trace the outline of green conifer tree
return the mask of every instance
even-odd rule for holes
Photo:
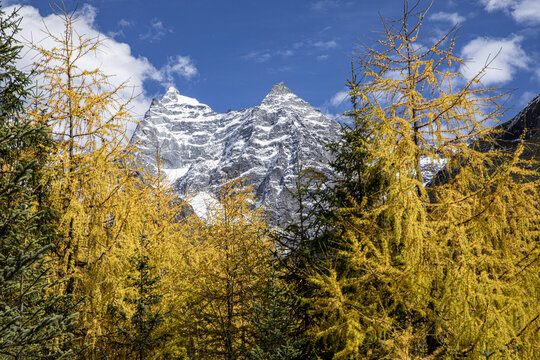
[[[299,323],[293,312],[297,302],[296,297],[287,286],[274,266],[269,265],[266,277],[263,291],[264,295],[258,300],[254,300],[254,316],[250,319],[255,328],[255,346],[250,350],[249,358],[255,360],[286,360],[295,359],[300,356],[302,347],[305,339],[297,335]]]
[[[149,258],[145,253],[148,240],[142,235],[138,252],[129,259],[134,269],[133,273],[127,276],[133,294],[126,297],[125,301],[133,306],[134,310],[130,316],[112,304],[108,308],[113,323],[116,323],[116,328],[107,337],[111,339],[113,345],[107,348],[115,350],[115,358],[137,359],[141,360],[149,358],[156,353],[158,348],[165,342],[169,335],[160,333],[160,327],[164,321],[164,315],[159,307],[163,296],[157,293],[160,278],[154,274],[155,266],[150,265]]]
[[[54,295],[55,283],[50,263],[55,232],[52,226],[55,215],[47,206],[47,189],[42,170],[51,142],[47,128],[26,119],[23,112],[24,99],[28,94],[29,76],[15,67],[22,47],[14,38],[20,21],[16,11],[6,15],[0,8],[0,290],[0,359],[57,359],[71,356],[68,346],[76,315],[66,315],[61,307],[68,303],[65,298]]]
[[[381,199],[388,182],[379,164],[369,160],[369,122],[376,121],[375,116],[362,101],[358,90],[360,83],[355,72],[353,62],[351,76],[346,82],[352,109],[344,114],[350,118],[342,124],[340,138],[337,142],[327,144],[334,157],[331,163],[332,173],[327,175],[310,170],[301,171],[296,188],[292,190],[302,211],[298,217],[279,235],[280,241],[290,244],[287,254],[283,259],[287,270],[287,277],[295,291],[303,300],[295,305],[295,317],[301,321],[304,334],[309,332],[326,318],[327,314],[317,309],[317,287],[310,279],[314,273],[327,274],[330,267],[344,277],[349,270],[346,260],[339,254],[348,247],[347,232],[347,221],[353,218],[358,218]],[[311,336],[311,341],[302,343],[303,358],[317,357],[330,360],[339,346],[330,346],[323,337]],[[304,203],[311,203],[311,208],[305,208]]]

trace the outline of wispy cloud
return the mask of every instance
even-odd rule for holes
[[[96,9],[89,6],[84,6],[78,21],[74,23],[74,30],[80,34],[84,34],[90,38],[99,37],[103,45],[100,51],[88,53],[78,61],[78,65],[81,70],[89,70],[100,69],[103,73],[112,75],[109,79],[112,86],[118,86],[125,82],[127,86],[119,95],[127,100],[134,94],[141,94],[131,103],[133,113],[137,118],[142,116],[146,111],[151,100],[144,90],[144,83],[149,80],[157,81],[164,85],[172,81],[176,77],[181,77],[185,79],[192,79],[198,72],[191,59],[186,56],[178,56],[170,58],[168,63],[158,70],[147,58],[133,55],[130,46],[107,35],[100,33],[95,23]],[[18,34],[19,39],[32,41],[49,50],[57,45],[42,32],[43,26],[47,26],[51,33],[58,34],[64,32],[64,25],[61,19],[54,15],[42,17],[37,8],[30,6],[24,6],[19,10],[22,17],[21,30]],[[28,47],[19,63],[20,68],[29,69],[37,58],[37,53]],[[6,11],[12,11],[15,7],[6,7]]]
[[[488,12],[499,11],[503,11],[511,16],[516,22],[521,23],[540,24],[540,1],[536,0],[480,0],[484,7]]]
[[[333,8],[337,8],[341,6],[341,1],[337,0],[317,0],[319,1],[312,2],[310,6],[312,10],[320,12],[323,12]]]
[[[328,59],[329,55],[327,54],[322,54],[324,55],[320,55],[315,58],[319,61],[324,61]]]
[[[255,51],[251,51],[241,57],[242,59],[259,63],[263,63],[269,60],[274,57],[288,58],[295,55],[295,51],[291,49],[287,49],[274,51],[267,50]]]
[[[341,106],[342,105],[348,100],[349,96],[348,92],[344,91],[340,91],[342,92],[337,92],[329,101],[332,106],[337,107]]]
[[[520,2],[514,7],[512,11],[512,15],[516,21],[520,22],[540,24],[540,1],[536,0],[525,0]]]
[[[113,38],[124,37],[125,35],[125,30],[133,26],[135,24],[131,21],[129,21],[125,19],[121,19],[117,24],[116,29],[117,30],[111,31],[107,35]]]
[[[316,47],[319,48],[327,49],[334,48],[338,47],[338,43],[336,41],[332,40],[330,41],[318,41],[312,44]]]
[[[319,60],[324,60],[330,56],[326,53],[340,46],[337,41],[332,39],[322,39],[318,36],[314,36],[303,40],[295,42],[286,47],[275,49],[252,50],[241,56],[241,59],[258,63],[263,63],[267,62],[271,59],[277,61],[279,57],[283,60],[295,56],[308,56]]]
[[[520,107],[521,108],[526,106],[537,94],[534,93],[529,91],[526,91],[520,96],[517,102]]]
[[[156,75],[154,75],[155,80],[159,81],[164,87],[173,86],[175,82],[175,77],[180,77],[189,80],[195,77],[199,73],[191,58],[188,56],[175,55],[177,56],[167,58],[167,63],[161,68],[159,70]]]
[[[487,11],[490,12],[498,10],[503,10],[508,8],[514,5],[517,2],[514,0],[480,0],[481,2],[484,6]]]
[[[511,37],[499,39],[500,38],[479,37],[469,42],[461,51],[461,57],[468,61],[461,69],[461,72],[465,77],[470,79],[477,74],[487,65],[489,65],[482,77],[481,80],[484,85],[501,84],[511,81],[518,70],[526,70],[531,60],[523,49],[521,45],[523,38],[519,36],[511,36]]]
[[[290,66],[281,66],[283,67],[269,68],[267,69],[269,73],[276,74],[287,72],[289,72],[293,70],[294,69]]]
[[[429,19],[435,21],[439,21],[448,22],[452,25],[454,25],[463,23],[466,19],[465,17],[456,12],[451,13],[442,11],[433,14],[429,16]]]
[[[151,42],[159,40],[168,34],[174,32],[165,26],[162,21],[157,18],[153,18],[149,26],[147,31],[139,36],[141,40],[146,40]]]
[[[272,56],[272,54],[268,51],[251,51],[244,55],[243,54],[242,59],[255,62],[262,63],[268,61]]]
[[[309,48],[330,49],[339,47],[338,41],[334,40],[326,40],[328,41],[310,39],[306,39],[306,40],[295,42],[292,46],[294,49]]]
[[[296,53],[292,50],[288,49],[286,50],[278,51],[277,54],[283,57],[289,57],[295,54]]]

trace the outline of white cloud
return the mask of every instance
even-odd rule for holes
[[[534,93],[529,91],[527,91],[523,93],[518,100],[518,105],[521,107],[525,107],[537,94]]]
[[[504,11],[512,17],[517,23],[533,23],[540,24],[540,0],[480,0],[488,12],[492,12],[498,10]]]
[[[338,45],[336,41],[332,40],[328,41],[318,41],[314,43],[313,42],[313,46],[320,48],[327,49],[338,47]]]
[[[384,78],[393,80],[400,81],[404,80],[405,76],[404,75],[401,71],[395,70],[391,70],[393,71],[386,71],[384,74]]]
[[[141,94],[132,102],[132,112],[136,118],[142,117],[149,107],[150,99],[144,91],[144,82],[150,80],[158,81],[165,86],[169,85],[172,76],[176,75],[189,79],[197,74],[197,70],[189,58],[179,56],[171,58],[169,63],[159,70],[149,62],[147,58],[134,56],[129,45],[118,41],[99,32],[94,22],[96,14],[95,8],[86,5],[82,10],[79,18],[74,24],[74,29],[77,34],[83,35],[87,38],[99,38],[102,42],[102,47],[96,52],[87,54],[78,61],[79,68],[85,70],[93,70],[98,68],[105,74],[112,75],[109,79],[113,87],[125,82],[127,86],[119,95],[125,99],[129,99],[132,94]],[[41,47],[50,49],[57,45],[54,41],[47,37],[43,30],[45,25],[52,34],[61,34],[64,30],[64,24],[61,18],[53,14],[43,17],[36,8],[29,6],[23,6],[19,13],[22,17],[21,30],[18,34],[19,38],[26,42],[38,43]],[[38,58],[36,51],[27,48],[19,65],[22,69],[30,69]],[[12,11],[14,7],[7,7],[6,12]]]
[[[133,22],[131,21],[129,21],[125,19],[121,19],[118,23],[119,26],[122,27],[128,27],[133,25]]]
[[[349,96],[348,92],[344,91],[340,92],[337,92],[329,101],[332,106],[337,107],[342,105],[349,97]]]
[[[513,18],[518,22],[533,23],[540,23],[540,0],[525,0],[520,2],[513,8],[512,13]]]
[[[9,6],[14,5],[20,6],[28,3],[30,1],[28,0],[3,0],[2,3],[2,7],[5,8]]]
[[[311,9],[315,11],[324,12],[330,9],[339,7],[340,5],[340,1],[338,0],[319,0],[312,3],[311,4]]]
[[[441,11],[433,14],[429,16],[429,19],[436,21],[444,21],[448,22],[453,25],[459,24],[464,22],[467,19],[456,12],[450,13]]]
[[[173,86],[175,76],[184,78],[190,80],[198,74],[198,71],[194,64],[189,56],[184,56],[178,55],[174,57],[169,57],[167,63],[154,75],[154,79],[159,81],[166,86]]]
[[[173,31],[165,26],[161,20],[154,18],[151,22],[147,32],[139,36],[141,40],[146,40],[150,42],[156,41],[161,39],[166,35],[173,32]]]
[[[516,3],[515,2],[514,0],[481,0],[481,2],[485,7],[488,12],[490,12],[498,10],[504,10],[509,8]]]
[[[315,58],[319,61],[323,61],[327,60],[329,56],[328,54],[323,54],[325,55],[320,55]]]
[[[300,49],[304,48],[308,49],[311,48],[315,48],[325,50],[339,47],[339,44],[334,40],[323,41],[321,40],[316,41],[313,39],[308,39],[304,40],[293,43],[292,47],[297,50]]]
[[[467,61],[465,65],[460,68],[461,72],[466,78],[470,79],[480,72],[487,63],[489,65],[481,79],[483,85],[501,84],[512,80],[516,71],[523,69],[527,69],[528,65],[531,60],[521,46],[522,37],[518,36],[510,36],[512,37],[502,39],[483,37],[479,37],[471,41],[462,49],[461,56]]]
[[[268,61],[271,57],[272,55],[267,51],[252,51],[242,57],[243,59],[253,61],[260,63]]]
[[[294,51],[289,49],[288,50],[278,51],[277,53],[283,57],[289,57],[293,55],[294,55]]]
[[[344,89],[344,90],[336,92],[333,96],[328,99],[324,101],[324,103],[318,106],[319,110],[329,117],[337,121],[342,122],[347,121],[347,118],[343,114],[344,109],[348,109],[350,107],[348,91]]]
[[[271,59],[279,56],[283,58],[288,58],[294,55],[308,54],[310,56],[314,56],[311,51],[314,50],[319,54],[316,57],[318,61],[325,60],[329,56],[321,52],[339,47],[339,44],[334,40],[327,40],[327,41],[311,39],[308,39],[300,41],[294,43],[290,46],[277,50],[266,49],[262,50],[255,50],[251,51],[246,54],[241,56],[241,59],[260,63],[264,63]],[[310,51],[299,51],[302,49],[306,49]]]
[[[241,56],[242,59],[259,63],[267,62],[271,58],[276,56],[280,56],[283,58],[287,58],[295,55],[295,51],[290,49],[280,50],[276,51],[272,51],[268,50],[256,51],[251,51],[245,55]]]
[[[134,26],[134,23],[125,19],[121,19],[118,23],[117,26],[117,30],[113,31],[111,31],[107,34],[108,36],[113,38],[118,37],[124,37],[125,35],[125,30],[130,27]]]

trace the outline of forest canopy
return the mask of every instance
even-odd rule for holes
[[[37,43],[30,44],[39,55],[31,74],[16,68],[23,46],[14,39],[21,21],[17,13],[0,12],[0,266],[0,359],[492,359],[535,359],[540,357],[539,280],[540,196],[539,157],[527,150],[527,132],[510,145],[500,140],[504,92],[483,86],[482,77],[489,64],[473,78],[466,78],[458,71],[464,62],[456,53],[457,27],[437,38],[425,33],[422,25],[430,9],[405,2],[401,19],[380,19],[383,31],[376,39],[359,44],[351,59],[351,73],[346,82],[350,104],[338,141],[328,144],[333,156],[330,175],[305,168],[292,191],[300,209],[287,226],[273,227],[244,179],[223,179],[205,218],[199,218],[176,193],[162,170],[160,143],[155,143],[155,167],[147,170],[137,162],[137,144],[129,143],[126,131],[134,121],[124,84],[116,85],[99,69],[82,68],[80,59],[101,49],[100,38],[89,38],[73,29],[81,13],[68,11],[62,3],[54,7],[65,28],[61,33],[46,32],[53,48]],[[433,178],[425,180],[421,164],[428,162],[439,169]]]

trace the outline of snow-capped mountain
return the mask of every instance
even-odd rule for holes
[[[296,208],[296,203],[287,188],[293,188],[297,175],[297,157],[303,168],[311,168],[325,172],[330,171],[328,165],[331,156],[324,143],[337,140],[340,127],[336,121],[329,118],[290,91],[284,84],[280,83],[274,86],[261,104],[256,107],[223,113],[218,113],[195,99],[181,95],[176,89],[170,88],[161,100],[154,99],[147,113],[135,131],[132,140],[140,150],[139,160],[143,165],[154,169],[158,152],[163,164],[162,169],[167,175],[175,190],[182,196],[190,193],[194,210],[204,217],[204,201],[209,198],[209,193],[215,192],[223,179],[242,177],[255,189],[258,203],[265,207],[274,223],[279,223],[287,219]]]

